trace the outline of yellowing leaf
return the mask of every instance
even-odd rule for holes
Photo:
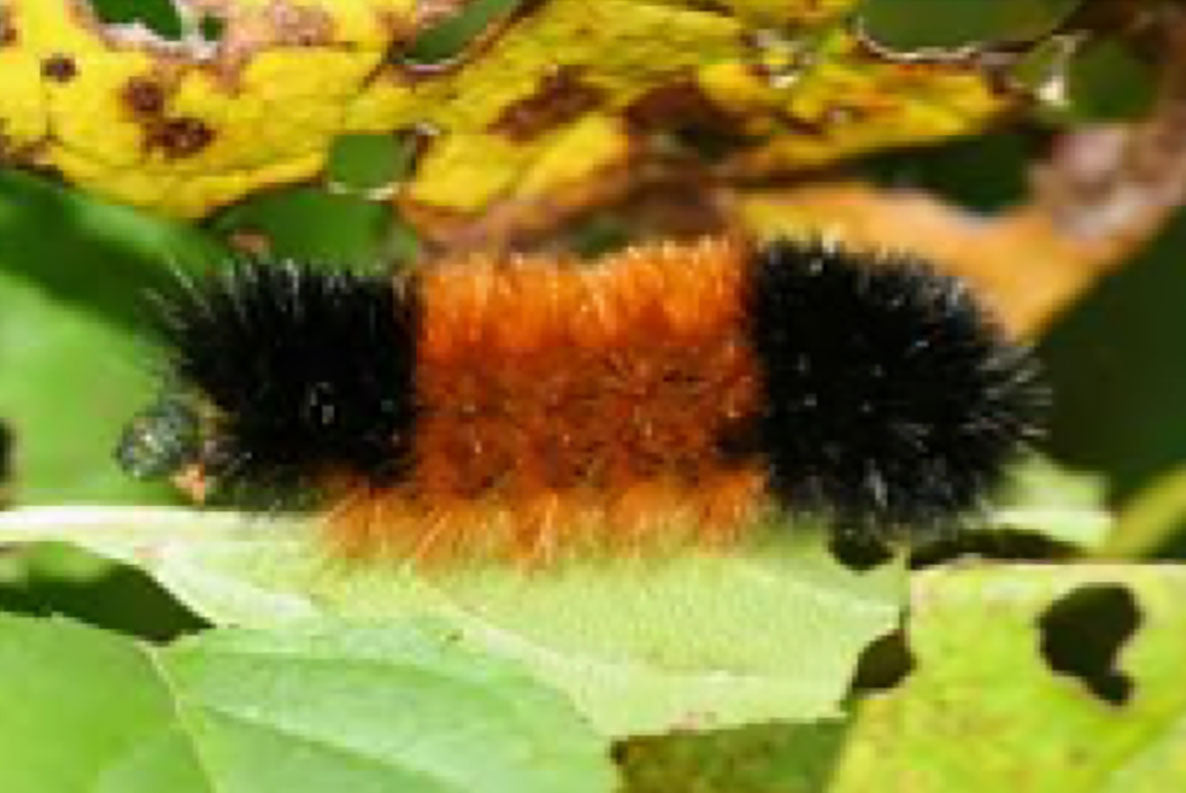
[[[864,703],[829,791],[927,791],[1116,792],[1177,790],[1186,785],[1186,688],[1181,685],[1182,636],[1186,635],[1186,567],[1097,566],[993,567],[928,572],[914,579],[908,639],[916,668],[895,688]]]
[[[661,159],[685,128],[715,114],[729,133],[740,132],[746,142],[719,164],[722,172],[754,175],[812,166],[873,148],[974,130],[1005,108],[975,66],[954,64],[911,66],[881,61],[859,47],[844,27],[851,1],[779,3],[740,0],[704,11],[698,4],[647,0],[554,0],[494,14],[453,58],[414,64],[408,55],[457,8],[427,14],[409,0],[309,1],[203,0],[192,9],[222,21],[216,43],[192,31],[176,42],[101,24],[83,4],[58,0],[7,0],[5,22],[12,35],[0,41],[0,153],[56,168],[68,179],[106,197],[184,217],[199,217],[262,188],[312,178],[325,168],[327,152],[338,135],[418,129],[428,143],[400,202],[423,217],[474,218],[493,209],[562,192],[570,204],[598,196],[582,187],[617,167],[626,186],[642,172],[625,167],[637,157]]]

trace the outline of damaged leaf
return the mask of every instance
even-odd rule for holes
[[[924,572],[913,579],[908,639],[917,667],[898,687],[864,701],[828,791],[969,791],[1162,791],[1186,785],[1186,689],[1180,683],[1182,636],[1186,634],[1186,567],[1087,566],[992,566]]]

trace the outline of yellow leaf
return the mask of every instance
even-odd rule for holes
[[[195,0],[190,9],[224,20],[217,46],[190,33],[174,43],[103,26],[83,4],[60,0],[8,0],[0,57],[0,152],[56,168],[69,180],[109,198],[183,217],[199,217],[262,188],[318,177],[331,142],[343,133],[415,130],[432,133],[403,197],[429,212],[462,219],[479,217],[506,202],[565,190],[571,204],[574,185],[596,182],[609,167],[670,154],[670,139],[706,112],[718,116],[739,143],[716,166],[725,174],[761,175],[811,167],[862,151],[977,130],[1007,103],[991,93],[984,75],[968,64],[904,64],[884,61],[858,46],[847,29],[853,1],[732,0],[707,10],[699,3],[649,0],[558,0],[520,6],[514,16],[501,15],[447,62],[410,64],[400,58],[419,36],[466,3],[442,4],[432,12],[412,0]]]

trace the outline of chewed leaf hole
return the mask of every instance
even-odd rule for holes
[[[198,29],[203,39],[208,42],[215,43],[219,42],[223,39],[226,29],[226,21],[221,17],[211,14],[207,14],[200,17],[198,24]]]
[[[179,40],[184,33],[182,19],[173,0],[91,0],[90,5],[100,21],[105,24],[131,24],[140,23],[157,35],[167,40],[174,41]]]
[[[869,644],[860,655],[850,688],[853,694],[883,691],[896,687],[915,669],[916,661],[909,647],[907,636],[904,630],[900,628],[890,633],[886,634]]]
[[[1041,616],[1038,623],[1041,633],[1041,652],[1054,672],[1078,678],[1096,696],[1115,705],[1122,705],[1131,697],[1133,685],[1132,680],[1116,668],[1117,655],[1124,643],[1134,635],[1141,621],[1141,614],[1135,599],[1127,587],[1113,584],[1093,584],[1080,587],[1051,604]]]
[[[456,13],[446,17],[422,32],[402,55],[401,60],[408,65],[420,65],[441,64],[459,56],[464,49],[490,27],[511,15],[523,0],[473,0],[462,5]]]

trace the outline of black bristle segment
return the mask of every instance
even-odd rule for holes
[[[1035,361],[1026,349],[1007,340],[960,280],[937,274],[924,263],[906,256],[853,252],[818,241],[783,241],[773,243],[753,254],[749,296],[752,342],[763,371],[765,408],[759,423],[759,444],[769,463],[772,494],[790,509],[825,514],[842,530],[881,535],[939,528],[980,502],[1010,458],[1033,436],[1046,392],[1039,386]]]
[[[161,299],[161,332],[171,352],[172,376],[181,388],[196,395],[210,417],[197,458],[219,491],[277,494],[314,483],[326,472],[360,475],[377,483],[389,482],[404,471],[415,412],[413,388],[418,316],[415,288],[390,278],[327,270],[293,262],[273,263],[252,260],[238,263],[204,282],[186,282]]]

